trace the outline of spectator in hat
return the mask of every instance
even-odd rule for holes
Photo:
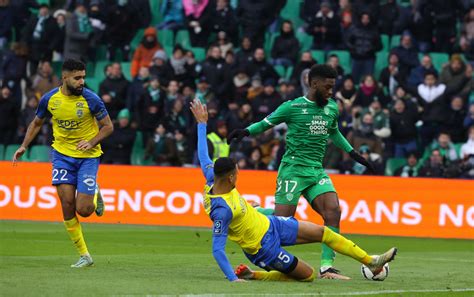
[[[407,164],[399,168],[394,172],[394,176],[407,177],[419,177],[420,165],[418,162],[418,158],[416,152],[412,152],[408,154],[407,160]]]
[[[139,45],[133,54],[133,58],[131,64],[131,74],[134,78],[138,73],[140,67],[150,67],[153,58],[156,51],[162,49],[162,45],[158,42],[157,33],[156,29],[153,27],[149,27],[144,31],[144,35]]]
[[[112,119],[115,119],[120,110],[126,107],[128,90],[130,83],[123,75],[120,63],[115,62],[111,64],[105,78],[101,83],[99,87],[99,95],[103,100],[108,111]]]
[[[136,131],[130,127],[130,111],[127,109],[122,109],[117,116],[117,122],[115,125],[114,131],[110,137],[106,138],[101,144],[104,151],[105,152],[101,161],[102,163],[109,164],[130,164],[132,150],[136,135]]]
[[[316,49],[329,50],[333,50],[338,48],[341,42],[341,38],[340,19],[337,13],[334,12],[329,1],[324,1],[321,3],[320,10],[316,14],[316,16],[311,23],[310,22],[307,29],[307,33],[313,36],[313,48]]]
[[[298,55],[300,47],[299,41],[296,39],[293,28],[293,23],[288,20],[284,20],[281,26],[280,33],[276,38],[271,49],[272,65],[281,65],[287,67],[293,66],[296,62]]]
[[[227,137],[228,131],[226,122],[223,120],[218,120],[216,124],[216,131],[212,132],[207,135],[207,139],[209,151],[209,156],[211,156],[214,161],[222,157],[228,157],[230,152],[230,147],[227,143]]]
[[[397,99],[390,114],[390,125],[392,133],[392,139],[394,143],[394,157],[399,158],[403,158],[408,153],[417,151],[417,132],[416,123],[419,119],[419,115],[416,109],[414,110],[406,107],[405,101]]]
[[[54,47],[53,58],[54,61],[59,60],[63,60],[63,56],[65,40],[66,30],[66,17],[67,13],[64,9],[59,9],[54,12],[53,17],[54,17],[57,24],[58,29],[56,35]]]
[[[168,61],[168,58],[164,50],[160,49],[154,53],[151,66],[149,66],[149,71],[151,76],[157,77],[160,81],[160,85],[167,85],[172,78],[174,78],[174,71],[171,65]]]
[[[30,46],[29,57],[30,67],[29,65],[30,74],[35,74],[37,70],[40,61],[51,61],[55,43],[56,45],[54,38],[57,38],[58,28],[56,20],[50,15],[49,6],[45,4],[41,4],[37,15],[31,18],[24,29],[23,41]]]
[[[281,103],[281,97],[279,93],[275,91],[275,86],[276,82],[272,79],[268,79],[264,81],[263,92],[252,101],[252,109],[254,113],[254,119],[256,122],[262,120],[269,114],[275,110]]]

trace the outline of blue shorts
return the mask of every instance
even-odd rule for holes
[[[245,253],[248,259],[254,264],[268,271],[271,270],[277,270],[286,273],[293,271],[297,264],[298,260],[289,252],[282,248],[282,246],[290,246],[295,245],[298,232],[298,221],[292,217],[268,216],[270,220],[270,227],[262,239],[261,244],[262,246],[256,254],[252,255]]]
[[[64,155],[55,150],[52,150],[52,162],[53,166],[52,175],[52,185],[67,184],[71,184],[76,186],[78,192],[90,195],[94,195],[96,188],[96,180],[99,163],[99,158],[75,158]]]

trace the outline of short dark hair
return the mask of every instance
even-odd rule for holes
[[[329,65],[325,64],[316,64],[318,65],[313,65],[310,70],[308,77],[308,81],[310,85],[313,79],[327,79],[325,78],[336,79],[337,77],[337,71]]]
[[[424,75],[424,79],[425,78],[430,75],[432,75],[437,79],[438,77],[437,72],[433,70],[429,69],[431,70],[427,70]]]
[[[73,59],[68,59],[64,61],[62,67],[62,71],[81,71],[86,69],[86,67],[84,63],[82,61]]]
[[[215,176],[220,177],[221,177],[235,170],[236,168],[236,163],[232,158],[226,157],[221,157],[216,160],[214,164],[214,172]]]

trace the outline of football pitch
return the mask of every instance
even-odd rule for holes
[[[380,253],[392,246],[399,247],[399,253],[395,261],[391,263],[389,277],[383,282],[364,280],[360,272],[360,264],[342,255],[337,255],[336,266],[353,279],[349,281],[317,280],[312,283],[282,282],[263,282],[231,283],[225,280],[211,253],[211,231],[206,229],[119,225],[83,224],[83,229],[89,249],[95,262],[94,268],[74,269],[68,266],[78,260],[78,256],[61,223],[0,221],[0,296],[97,296],[120,295],[151,296],[155,295],[258,296],[418,296],[474,296],[474,241],[364,236],[348,235],[352,240],[371,253]],[[321,248],[319,243],[288,248],[291,252],[312,265],[318,267]],[[236,244],[228,242],[227,253],[232,264],[249,263]]]

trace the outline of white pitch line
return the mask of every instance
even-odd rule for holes
[[[295,293],[287,294],[268,294],[248,293],[226,294],[201,294],[169,295],[146,295],[147,297],[158,296],[172,296],[195,297],[208,297],[241,296],[305,296],[357,296],[368,295],[389,294],[412,293],[432,293],[455,292],[474,292],[474,288],[462,288],[458,289],[437,289],[429,290],[431,289],[421,290],[392,290],[370,291],[353,292],[337,293],[327,293],[317,292],[309,293],[293,294]]]

